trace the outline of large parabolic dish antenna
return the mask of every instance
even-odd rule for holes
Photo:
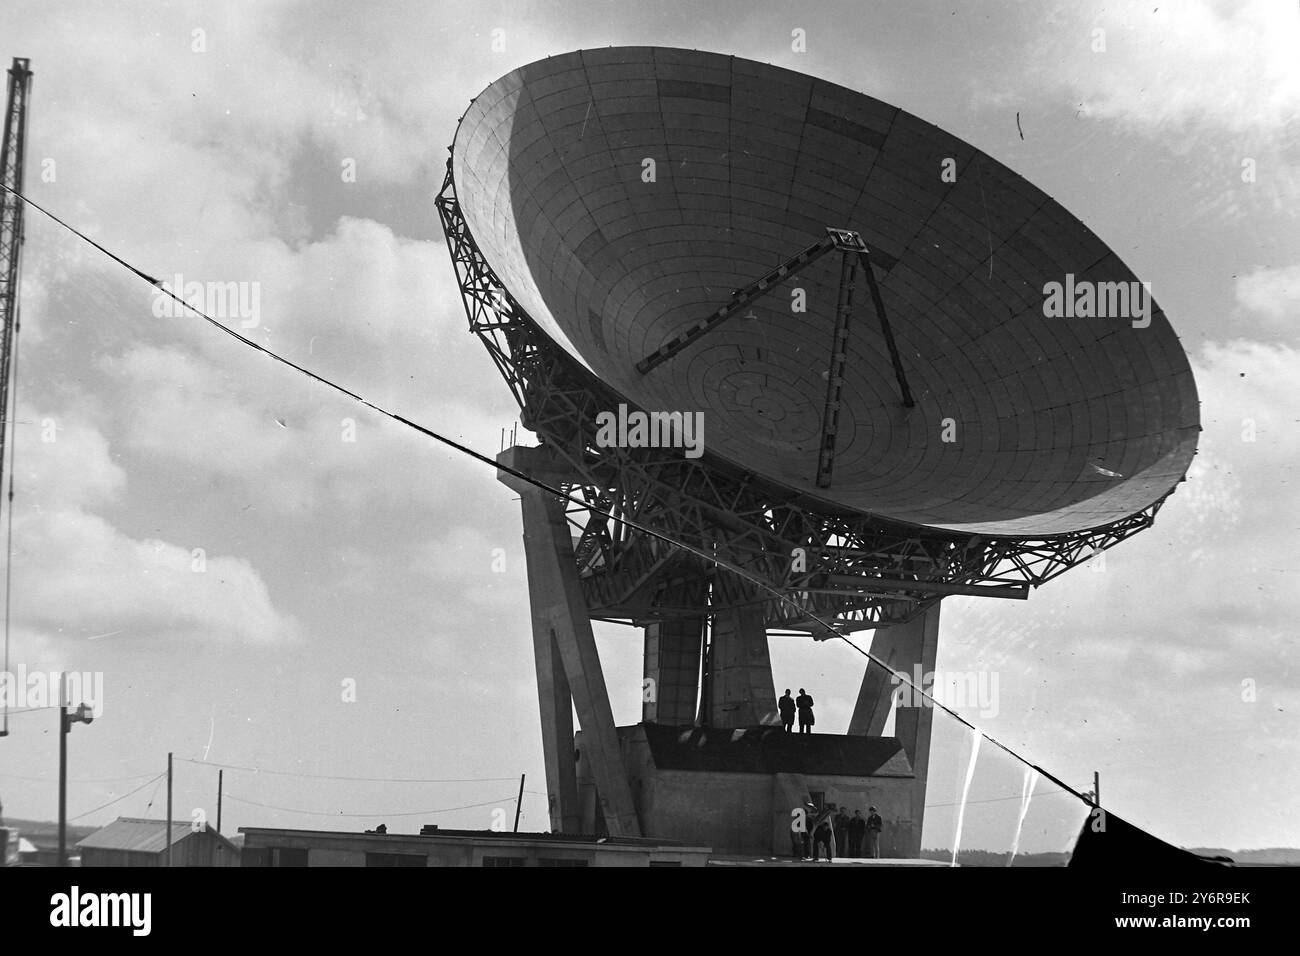
[[[704,460],[753,476],[826,511],[870,514],[891,522],[993,536],[1046,537],[1104,527],[1161,501],[1185,474],[1196,448],[1200,413],[1190,365],[1166,317],[1152,298],[1144,315],[1140,281],[1089,228],[1024,178],[948,133],[880,100],[796,72],[731,56],[660,48],[613,48],[570,53],[530,64],[500,78],[474,100],[455,134],[451,174],[465,222],[482,255],[522,310],[563,352],[633,408],[704,413]],[[826,256],[648,373],[636,364],[726,304],[731,295],[825,236],[828,226],[856,231],[865,243],[915,404],[904,407],[889,350],[861,284],[840,399],[832,482],[818,485],[818,461],[841,275],[838,256]],[[1089,284],[1116,305],[1118,285],[1135,293],[1121,316],[1077,315],[1074,297]],[[1068,314],[1046,315],[1049,283],[1060,283]]]

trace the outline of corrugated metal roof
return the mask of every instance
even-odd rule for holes
[[[166,821],[123,817],[79,841],[76,846],[83,848],[112,849],[148,853],[157,853],[166,849]],[[171,842],[175,845],[192,831],[189,821],[173,821],[171,827]]]

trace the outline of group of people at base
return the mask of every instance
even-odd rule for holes
[[[814,700],[802,687],[797,698],[791,698],[791,690],[787,688],[778,702],[778,707],[784,731],[788,733],[792,732],[792,728],[797,712],[799,724],[799,733],[804,734],[811,733],[811,729],[815,722],[813,711]]]
[[[844,808],[830,802],[821,810],[809,802],[803,828],[792,825],[792,856],[796,859],[819,860],[823,847],[828,863],[836,857],[879,859],[883,821],[874,805],[868,807],[868,815],[864,818],[860,810],[855,810],[851,818]]]

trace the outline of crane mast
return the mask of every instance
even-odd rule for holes
[[[23,192],[23,180],[26,131],[26,115],[32,75],[27,58],[14,58],[8,73],[8,91],[0,159],[3,164],[2,180],[6,188],[0,213],[0,487],[3,487],[4,465],[10,429],[10,373],[13,362],[14,341],[18,317],[19,269],[23,236],[23,201],[17,197]]]
[[[27,58],[14,58],[8,73],[8,89],[0,154],[0,181],[5,188],[0,196],[0,489],[4,486],[6,455],[12,460],[12,422],[10,416],[16,412],[9,400],[17,382],[11,382],[11,370],[14,364],[19,316],[20,257],[23,240],[23,180],[26,139],[26,118],[32,75]],[[4,668],[8,671],[8,598],[6,585]],[[8,734],[8,709],[6,705],[0,737]],[[8,499],[12,519],[12,476],[10,476]],[[6,565],[6,582],[10,570]]]

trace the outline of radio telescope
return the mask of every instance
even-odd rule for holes
[[[662,48],[609,48],[558,55],[514,70],[477,95],[460,121],[438,205],[472,331],[483,341],[541,445],[507,449],[500,461],[584,500],[592,511],[505,476],[521,496],[552,827],[556,830],[700,839],[740,853],[763,845],[672,813],[667,773],[688,773],[684,748],[716,754],[694,770],[730,768],[725,740],[757,749],[748,773],[772,775],[772,798],[753,814],[772,835],[811,792],[833,792],[837,775],[880,781],[905,766],[909,789],[890,806],[898,856],[919,853],[931,711],[897,707],[894,737],[881,737],[891,706],[886,673],[868,667],[847,736],[831,735],[853,759],[791,754],[776,723],[768,635],[829,635],[873,628],[872,651],[899,671],[934,670],[940,599],[953,594],[1013,599],[1146,527],[1190,466],[1200,429],[1197,394],[1186,354],[1150,291],[1089,228],[1021,176],[936,126],[869,96],[789,70],[721,54]],[[592,619],[644,628],[646,694],[640,726],[615,728],[591,629]],[[612,415],[667,422],[702,422],[698,449],[600,434]],[[624,517],[743,569],[788,600],[599,512]],[[701,776],[698,793],[728,799]],[[572,713],[583,728],[575,762]]]

